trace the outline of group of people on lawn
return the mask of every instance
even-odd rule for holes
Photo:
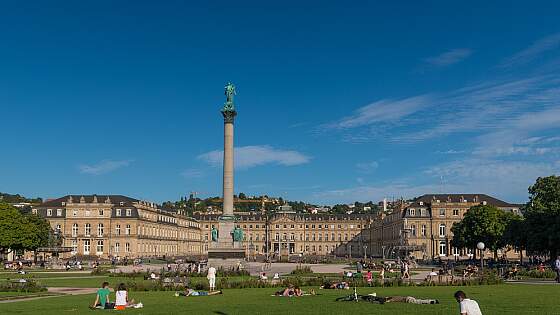
[[[142,308],[144,304],[140,303],[135,303],[133,299],[131,300],[129,299],[128,292],[124,283],[119,284],[115,292],[115,302],[111,302],[110,294],[111,294],[108,282],[103,282],[101,288],[97,290],[96,298],[91,308],[94,309],[109,309],[124,310],[127,308]]]

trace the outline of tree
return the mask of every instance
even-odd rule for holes
[[[527,230],[525,226],[525,221],[523,217],[516,215],[514,215],[508,223],[504,232],[503,238],[505,243],[517,249],[520,253],[527,248]],[[521,255],[521,261],[523,261],[523,257]]]
[[[242,192],[240,194],[239,192],[239,197],[238,198],[242,200],[247,199],[246,195]]]
[[[40,247],[48,245],[50,235],[52,230],[48,222],[44,219],[36,215],[32,214],[23,215],[14,207],[4,203],[0,203],[0,252],[6,254],[15,250],[35,250]]]
[[[523,209],[523,213],[525,218],[525,223],[527,242],[527,248],[532,251],[548,254],[554,258],[560,251],[560,176],[549,176],[547,177],[538,177],[534,185],[528,188],[530,194],[529,201]]]
[[[483,242],[487,248],[493,251],[496,258],[497,256],[497,250],[505,246],[503,235],[507,225],[512,218],[512,214],[503,211],[493,206],[487,205],[478,205],[470,208],[466,213],[462,221],[455,223],[451,230],[454,236],[452,242],[453,246],[461,248],[470,248],[475,249],[478,242]]]

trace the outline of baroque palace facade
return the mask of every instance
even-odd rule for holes
[[[451,228],[455,222],[459,222],[470,207],[487,204],[518,214],[520,207],[483,194],[453,194],[435,195],[429,194],[411,200],[395,203],[393,209],[374,215],[347,214],[343,215],[319,214],[302,214],[284,209],[270,215],[251,213],[235,213],[238,218],[237,226],[244,231],[243,246],[249,259],[268,255],[280,259],[303,255],[318,256],[334,255],[338,256],[394,258],[399,255],[411,255],[418,259],[464,259],[472,257],[472,250],[453,248]],[[46,218],[63,241],[62,246],[71,248],[71,252],[64,253],[62,257],[87,256],[104,258],[121,257],[135,258],[140,257],[199,257],[207,254],[210,244],[212,227],[218,227],[218,214],[196,214],[193,218],[161,209],[156,204],[120,195],[68,195],[61,198],[47,201],[31,210],[35,213]],[[517,257],[518,253],[509,250],[506,254],[509,258]]]
[[[416,198],[410,202],[405,201],[398,203],[390,213],[380,213],[368,230],[364,231],[370,240],[371,251],[370,255],[378,257],[394,257],[398,255],[408,254],[418,259],[465,259],[473,257],[473,249],[456,248],[451,245],[452,236],[451,227],[462,219],[469,208],[478,205],[491,205],[505,211],[520,215],[520,205],[508,203],[484,194],[428,194]],[[509,258],[517,257],[519,253],[513,251],[501,252]],[[486,256],[492,256],[490,252],[486,251]]]
[[[63,254],[64,258],[75,256],[95,256],[101,258],[125,257],[129,258],[144,257],[183,256],[197,256],[202,254],[200,224],[194,219],[175,213],[159,209],[156,204],[119,195],[70,195],[48,201],[32,209],[33,213],[40,215],[48,220],[55,233],[61,236],[64,247],[71,248],[71,252]]]
[[[339,215],[297,214],[291,211],[285,212],[280,211],[272,215],[250,214],[236,214],[238,218],[237,226],[244,231],[244,239],[243,244],[246,251],[246,257],[251,258],[267,255],[285,260],[291,256],[308,255],[324,256],[329,255],[363,257],[369,241],[361,232],[372,223],[373,215]],[[208,250],[211,237],[211,227],[218,227],[218,214],[209,215],[201,214],[194,217],[200,222],[203,236],[204,252]]]

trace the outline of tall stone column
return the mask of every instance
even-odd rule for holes
[[[224,146],[223,169],[223,218],[228,219],[233,218],[233,212],[234,176],[234,118],[236,115],[236,110],[231,111],[222,111],[224,118]]]

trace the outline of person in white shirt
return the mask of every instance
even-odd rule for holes
[[[210,292],[215,290],[216,274],[217,271],[216,270],[214,267],[210,267],[208,270],[207,278],[209,281]]]
[[[560,256],[558,256],[555,262],[555,267],[557,276],[556,279],[559,284],[560,282]]]
[[[482,313],[479,306],[477,302],[473,300],[467,298],[465,293],[462,291],[458,291],[454,293],[455,300],[459,303],[460,307],[460,314],[463,315],[482,315]]]

